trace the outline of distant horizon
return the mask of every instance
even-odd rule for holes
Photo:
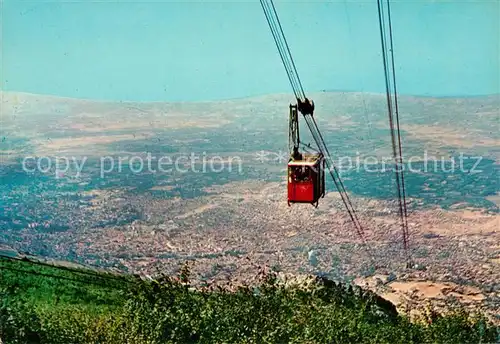
[[[170,100],[166,99],[160,100],[148,100],[142,101],[138,100],[120,99],[89,98],[81,97],[75,97],[56,94],[44,93],[38,93],[14,90],[4,90],[0,89],[0,93],[11,94],[13,95],[20,94],[32,96],[47,97],[76,100],[93,101],[97,102],[116,103],[202,103],[221,102],[228,101],[249,99],[270,96],[276,96],[280,95],[285,96],[290,95],[290,98],[294,98],[293,92],[280,92],[261,94],[229,98],[193,100],[182,101]],[[496,93],[467,95],[442,95],[438,96],[413,94],[402,94],[398,93],[398,97],[428,98],[431,99],[454,99],[483,98],[498,96],[500,101],[500,92]],[[333,93],[358,94],[386,96],[384,92],[374,92],[350,90],[319,90],[306,93],[306,97],[308,94]]]

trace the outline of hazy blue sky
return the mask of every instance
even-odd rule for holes
[[[147,101],[152,100],[176,101],[221,99],[291,91],[259,1],[127,1],[26,1],[4,0],[2,11],[2,89],[86,98]],[[392,7],[398,85],[401,93],[424,95],[469,95],[499,93],[499,1],[396,1]],[[275,1],[276,6],[306,92],[329,90],[384,91],[376,1],[337,0],[333,1]]]

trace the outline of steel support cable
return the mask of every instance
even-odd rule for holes
[[[268,19],[268,22],[273,31],[273,35],[275,38],[276,43],[280,46],[281,52],[282,61],[285,67],[290,82],[294,91],[295,97],[297,98],[301,97],[301,88],[300,81],[296,72],[295,71],[289,51],[286,46],[286,40],[278,20],[277,14],[273,5],[272,0],[270,1],[263,0],[262,3],[266,3],[267,8],[266,15]]]
[[[364,240],[364,231],[362,226],[360,223],[352,203],[349,198],[346,190],[339,173],[335,165],[326,145],[321,133],[313,116],[305,116],[306,122],[319,148],[321,153],[325,156],[325,160],[330,174],[353,223],[359,236]]]
[[[298,81],[294,78],[293,71],[293,67],[290,62],[286,54],[286,50],[284,46],[283,40],[278,29],[275,18],[272,13],[271,7],[266,0],[260,0],[261,5],[263,9],[268,24],[272,33],[274,40],[282,61],[284,67],[293,90],[296,98],[299,98],[300,94],[300,86],[298,85]],[[277,14],[274,12],[275,16]]]
[[[293,90],[296,95],[296,88],[291,78],[290,72],[290,68],[288,67],[284,52],[284,48],[281,41],[278,36],[277,29],[274,22],[271,17],[270,10],[267,3],[262,0],[260,2],[264,12],[268,24],[274,39],[275,44],[278,50],[281,59],[288,77],[292,85]]]
[[[305,100],[305,95],[297,70],[292,56],[278,16],[276,10],[272,1],[260,0],[261,4],[266,16],[266,18],[273,34],[274,39],[279,51],[290,82],[294,91],[295,97],[298,99]]]
[[[407,217],[405,196],[403,194],[404,190],[404,186],[400,185],[405,181],[400,177],[401,159],[401,151],[399,125],[399,120],[398,118],[397,136],[398,134],[399,151],[397,151],[393,114],[393,106],[391,96],[391,82],[389,72],[387,48],[384,13],[382,7],[381,0],[377,0],[382,52],[386,90],[386,95],[388,110],[389,123],[391,132],[391,136],[393,155],[396,166],[395,173],[399,208],[399,212],[401,220],[401,225],[403,236],[403,240],[404,250],[409,263],[408,249],[407,224]],[[391,48],[393,80],[395,81],[394,61],[392,47],[392,33],[391,36]],[[389,24],[391,29],[391,24]]]
[[[273,35],[275,43],[278,48],[284,66],[288,77],[293,89],[296,96],[298,96],[300,88],[297,83],[296,79],[294,79],[293,68],[287,55],[286,54],[286,49],[284,45],[283,38],[280,33],[275,16],[272,10],[272,7],[267,0],[261,0],[261,4],[264,10],[266,17],[268,23]]]
[[[394,52],[392,30],[392,22],[391,17],[390,2],[387,0],[388,20],[389,25],[390,47],[393,76],[394,99],[396,122],[398,138],[398,143],[400,164],[402,165],[402,144],[400,132],[399,111],[397,95],[396,79],[396,75],[394,57]],[[404,217],[405,221],[407,241],[407,250],[409,245],[408,238],[409,234],[408,230],[408,226],[406,198],[406,194],[404,178],[404,172],[405,171],[401,170],[401,179],[403,202]]]
[[[340,177],[340,175],[331,157],[331,155],[321,133],[313,116],[310,116],[311,120],[312,126],[317,134],[318,140],[317,144],[320,145],[321,143],[322,151],[323,155],[329,159],[331,164],[330,168],[334,171],[338,181],[338,188],[337,186],[338,191],[347,194],[346,190],[342,181]],[[350,203],[352,208],[352,204],[349,200],[349,202]]]
[[[377,0],[379,17],[380,35],[381,37],[382,53],[384,72],[384,77],[386,89],[386,98],[388,110],[388,114],[391,137],[393,156],[396,165],[398,165],[398,161],[396,149],[395,128],[394,130],[393,114],[390,82],[387,59],[387,50],[385,28],[385,21],[381,1]],[[402,203],[400,180],[399,171],[399,166],[396,166],[395,172],[399,210],[403,235],[403,240],[405,251],[406,249],[406,233]]]
[[[406,258],[409,260],[408,253],[408,244],[407,225],[405,207],[404,187],[401,166],[402,168],[402,154],[399,146],[396,142],[396,134],[397,136],[397,141],[400,142],[399,124],[395,130],[394,121],[395,113],[397,105],[397,94],[395,93],[393,99],[392,90],[395,85],[392,81],[395,81],[395,72],[392,48],[392,39],[390,41],[391,45],[388,48],[387,37],[386,19],[384,15],[384,9],[382,4],[381,9],[383,28],[384,56],[385,60],[384,62],[387,90],[390,103],[389,116],[394,161],[396,166],[395,174],[398,192],[398,199],[399,211],[401,222],[403,241],[403,245]],[[389,30],[391,31],[392,26],[390,20],[389,5],[389,1],[387,1],[388,11],[388,18]],[[391,65],[389,65],[389,50],[391,51],[392,61]],[[390,31],[390,35],[392,38],[392,33]]]
[[[388,64],[389,58],[387,51],[391,50],[391,66],[387,65],[386,74],[389,92],[390,104],[391,136],[393,148],[393,153],[396,166],[396,170],[395,171],[398,190],[399,207],[402,229],[404,250],[408,264],[410,259],[408,251],[408,229],[405,192],[404,177],[402,169],[402,152],[400,132],[398,110],[394,59],[392,33],[392,26],[390,14],[390,8],[389,1],[387,1],[387,20],[389,28],[389,38],[390,48],[388,48],[387,39],[387,35],[386,20],[384,14],[383,6],[381,6],[382,12],[382,18],[383,26],[385,54],[386,64]],[[394,128],[394,116],[396,116],[396,131]],[[392,86],[394,89],[394,98],[392,98]],[[396,143],[395,132],[397,135],[397,146]],[[392,73],[392,79],[391,81],[390,73]]]
[[[306,122],[321,152],[325,157],[329,173],[333,180],[351,220],[366,250],[368,257],[374,266],[374,262],[373,255],[366,243],[366,238],[365,240],[363,229],[356,214],[355,210],[342,183],[340,176],[330,155],[320,132],[313,117],[311,116],[305,116]]]
[[[0,254],[0,259],[11,261],[15,261],[28,263],[31,265],[35,265],[52,268],[63,271],[66,271],[78,274],[105,280],[113,281],[117,282],[124,280],[120,276],[106,275],[104,271],[102,275],[96,272],[92,272],[83,270],[75,269],[63,266],[54,265],[34,260],[13,257],[5,255]]]
[[[316,122],[315,118],[312,116],[311,117],[314,125],[318,133],[325,150],[325,153],[330,157],[332,156],[331,155],[320,131]],[[340,177],[340,175],[337,169],[333,163],[332,167],[333,165],[334,170],[338,176],[339,183],[343,192],[347,195],[347,192],[343,183]],[[352,208],[354,213],[355,213],[354,206],[353,208],[352,204],[349,199],[346,195],[348,201]],[[361,224],[359,224],[359,220],[357,220],[357,216],[355,216],[358,223],[361,229],[362,231],[362,227]]]
[[[285,36],[283,32],[282,26],[276,11],[274,4],[272,0],[270,0],[273,10],[274,15],[276,19],[280,30],[281,36],[282,37],[290,59],[291,63],[293,67],[294,74],[297,80],[300,91],[303,98],[302,100],[305,100],[305,93],[303,89],[301,81],[298,73],[291,53]]]
[[[53,278],[53,279],[69,281],[71,282],[83,284],[96,285],[107,288],[113,289],[115,289],[110,286],[103,283],[89,280],[80,280],[63,276],[60,276],[51,274],[47,274],[39,272],[13,268],[9,267],[0,267],[0,270],[4,270],[19,273],[34,275],[41,277]]]

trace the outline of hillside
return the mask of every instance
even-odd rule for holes
[[[480,318],[470,316],[462,310],[443,317],[429,312],[422,316],[419,322],[410,323],[404,316],[399,316],[392,305],[368,291],[339,284],[323,279],[311,278],[293,283],[272,272],[263,270],[258,283],[251,286],[206,287],[196,289],[189,287],[189,269],[186,265],[176,277],[159,277],[154,280],[143,280],[128,276],[114,276],[85,269],[62,268],[26,260],[0,259],[2,303],[0,307],[0,338],[5,343],[110,343],[188,343],[192,342],[217,343],[223,342],[240,343],[344,343],[348,342],[367,343],[445,343],[492,342],[499,338],[500,331]]]

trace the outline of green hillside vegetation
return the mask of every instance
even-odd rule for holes
[[[260,285],[239,287],[234,291],[220,287],[208,287],[196,290],[189,286],[189,269],[185,266],[176,278],[164,276],[148,282],[131,276],[118,276],[91,271],[56,267],[24,261],[1,258],[0,262],[1,276],[0,337],[4,343],[118,343],[247,343],[491,343],[498,339],[499,330],[479,316],[473,317],[462,310],[447,316],[430,315],[423,322],[411,323],[406,318],[397,314],[391,304],[373,294],[318,278],[309,289],[282,285],[274,273],[264,273]]]

